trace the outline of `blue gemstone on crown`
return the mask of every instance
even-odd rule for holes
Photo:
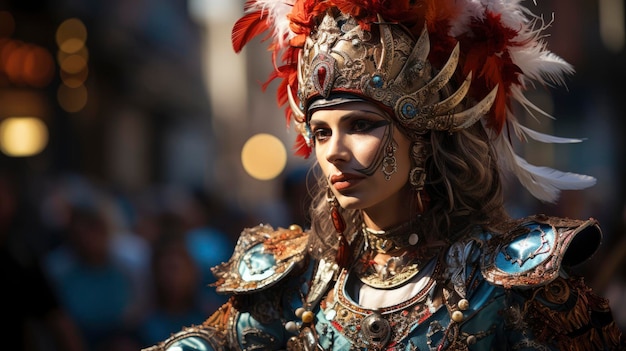
[[[414,104],[407,102],[408,103],[404,103],[402,107],[402,113],[409,118],[413,118],[417,115],[418,111]]]
[[[383,80],[381,76],[379,75],[374,75],[372,79],[372,82],[373,86],[377,88],[381,88],[383,85]]]

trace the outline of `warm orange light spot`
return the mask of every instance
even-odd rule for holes
[[[88,75],[88,68],[86,65],[83,70],[75,74],[70,74],[62,70],[60,73],[60,77],[63,83],[67,86],[71,88],[77,88],[85,83],[87,79]]]
[[[86,60],[82,57],[78,55],[69,55],[62,61],[60,63],[61,70],[67,73],[72,74],[76,74],[84,70],[87,64]]]
[[[50,83],[54,75],[54,62],[51,54],[46,50],[37,46],[32,46],[26,54],[22,69],[23,69],[23,76],[25,80],[29,85],[37,87],[44,87]]]
[[[9,117],[0,122],[0,150],[6,155],[14,157],[24,157],[36,155],[44,149],[48,141],[48,130],[46,126],[40,119],[33,117]]]
[[[74,88],[69,87],[65,85],[61,85],[57,92],[57,100],[62,109],[66,111],[71,113],[78,112],[84,108],[87,103],[88,98],[88,94],[87,90],[84,85]]]
[[[81,20],[76,18],[70,18],[61,23],[57,29],[56,34],[56,42],[61,51],[69,53],[74,53],[80,50],[85,44],[87,37],[87,29]]]
[[[261,180],[270,180],[275,178],[284,170],[287,160],[287,152],[282,142],[275,136],[268,134],[261,133],[253,136],[244,144],[241,154],[241,158],[243,166],[247,173],[254,178]]]

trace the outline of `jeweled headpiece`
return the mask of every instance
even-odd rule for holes
[[[355,95],[378,104],[389,112],[409,135],[417,136],[432,130],[453,132],[469,127],[481,119],[492,141],[503,170],[512,172],[535,197],[545,201],[555,201],[561,189],[583,189],[596,183],[594,178],[531,165],[514,153],[509,137],[502,132],[505,125],[521,140],[530,138],[545,142],[577,142],[581,140],[554,137],[533,131],[521,125],[512,113],[511,105],[516,101],[529,111],[546,114],[524,97],[524,91],[532,84],[563,84],[563,76],[574,71],[569,64],[546,49],[542,39],[543,23],[516,0],[248,0],[245,6],[246,14],[234,25],[232,38],[235,51],[239,52],[253,37],[269,31],[275,68],[269,79],[282,78],[278,93],[278,105],[285,105],[288,124],[293,119],[300,134],[296,142],[297,154],[308,157],[312,148],[311,138],[307,125],[307,109],[315,99],[328,98],[337,93]]]
[[[445,65],[436,74],[428,59],[430,48],[429,38],[425,27],[417,42],[403,26],[393,23],[386,23],[381,17],[376,23],[378,31],[365,31],[352,16],[328,11],[324,16],[316,31],[307,38],[298,60],[298,104],[287,89],[291,109],[298,122],[306,122],[307,105],[317,98],[328,98],[333,93],[347,93],[364,97],[387,108],[408,133],[421,135],[429,130],[454,131],[472,125],[490,109],[496,94],[495,87],[487,97],[467,110],[457,113],[452,112],[464,99],[472,80],[470,71],[459,88],[448,97],[445,90],[450,88],[450,80],[456,70],[459,57],[459,47],[457,43]]]

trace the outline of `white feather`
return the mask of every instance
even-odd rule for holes
[[[284,48],[287,44],[289,39],[293,38],[296,35],[289,29],[289,20],[287,16],[292,10],[295,0],[257,0],[246,5],[246,12],[252,12],[260,10],[267,14],[267,21],[272,29],[272,34],[276,43],[278,43],[280,48]]]
[[[517,127],[521,130],[522,134],[529,137],[534,140],[545,143],[559,143],[563,144],[572,143],[579,143],[583,141],[583,139],[571,138],[559,137],[539,132],[524,126],[518,123]]]
[[[520,182],[532,195],[540,200],[553,203],[557,200],[560,194],[561,190],[578,190],[587,188],[595,185],[596,179],[590,176],[556,170],[551,168],[532,165],[515,153],[511,145],[504,135],[501,134],[493,139],[494,145],[499,162],[503,171],[507,171],[516,176]]]
[[[508,127],[513,130],[515,136],[520,140],[525,142],[529,138],[540,142],[547,143],[557,143],[561,144],[574,143],[580,143],[584,139],[559,137],[543,133],[537,131],[527,127],[521,124],[511,112],[509,115],[506,122]]]
[[[457,37],[462,35],[468,32],[470,27],[469,24],[473,18],[483,18],[484,12],[484,5],[478,0],[469,0],[467,1],[459,2],[455,3],[460,7],[458,15],[452,23],[450,28],[449,33],[452,37]]]
[[[529,11],[524,7],[520,5],[520,0],[481,0],[484,7],[491,12],[500,14],[502,23],[508,27],[517,30],[527,27],[529,22],[528,18],[523,14]]]
[[[551,119],[555,118],[549,114],[541,109],[541,108],[537,106],[527,98],[524,94],[522,90],[523,87],[518,86],[514,85],[510,87],[510,97],[515,101],[519,103],[532,117],[536,118],[535,113],[538,113],[543,116]],[[510,111],[507,118],[514,118],[513,114]]]
[[[564,85],[564,76],[573,74],[575,70],[572,65],[553,53],[546,50],[543,43],[536,43],[532,46],[520,47],[513,47],[509,48],[509,53],[513,61],[522,71],[525,78],[537,81],[543,84]]]

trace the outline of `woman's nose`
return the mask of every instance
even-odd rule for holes
[[[327,161],[331,163],[342,162],[348,161],[349,157],[349,149],[346,143],[345,137],[340,133],[333,133],[328,141],[326,153],[326,157]]]

